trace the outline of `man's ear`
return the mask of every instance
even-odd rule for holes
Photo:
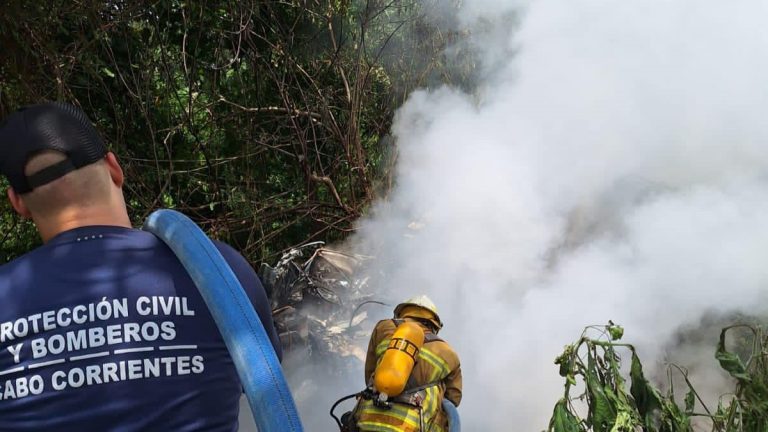
[[[15,191],[12,187],[7,187],[7,195],[10,202],[15,211],[21,216],[25,218],[31,218],[31,213],[24,202],[22,197],[18,194]]]
[[[108,152],[105,158],[111,177],[113,182],[117,187],[122,188],[124,181],[124,175],[122,169],[117,160],[116,156],[112,152]]]

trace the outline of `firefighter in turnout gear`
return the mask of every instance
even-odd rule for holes
[[[356,411],[356,425],[360,432],[447,432],[448,420],[442,409],[442,402],[445,397],[458,407],[462,396],[462,378],[459,359],[454,350],[436,335],[443,325],[433,302],[426,296],[420,295],[397,305],[394,311],[394,318],[378,322],[373,331],[369,344],[365,365],[365,377],[368,387],[359,401]]]

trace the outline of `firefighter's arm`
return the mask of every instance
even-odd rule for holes
[[[445,386],[445,398],[449,399],[456,407],[460,404],[462,397],[462,385],[463,387],[461,368],[459,364],[458,364],[444,380]]]

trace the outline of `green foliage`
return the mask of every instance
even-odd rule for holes
[[[14,0],[4,2],[0,22],[0,117],[25,104],[57,99],[80,105],[91,118],[121,162],[127,175],[126,198],[133,222],[139,226],[149,212],[164,205],[186,212],[213,236],[230,242],[252,261],[272,261],[286,248],[311,240],[338,241],[354,229],[354,221],[365,212],[376,193],[387,194],[394,152],[385,138],[395,110],[410,91],[431,81],[446,64],[441,50],[456,37],[425,18],[420,3],[409,0],[373,0],[362,2],[330,0],[265,2],[260,0],[131,2],[112,0],[97,2],[33,2]],[[20,227],[4,207],[0,232],[14,231],[2,244],[3,260],[9,260],[37,242],[34,230]]]
[[[633,345],[616,342],[623,336],[623,329],[611,323],[603,327],[588,327],[576,343],[566,346],[564,352],[554,362],[560,366],[560,375],[566,378],[564,396],[555,406],[547,432],[693,432],[692,418],[705,417],[711,421],[713,432],[756,432],[768,430],[768,352],[765,347],[768,339],[760,327],[743,325],[728,327],[722,330],[715,356],[723,369],[736,379],[736,389],[726,405],[723,400],[714,412],[710,411],[701,400],[682,369],[676,368],[684,375],[688,388],[681,407],[676,400],[673,387],[664,395],[646,379],[640,359]],[[726,347],[726,334],[736,327],[748,328],[753,335],[751,356],[745,361]],[[630,388],[628,393],[621,371],[621,361],[617,349],[629,350],[632,357],[629,373]],[[584,392],[575,398],[570,393],[578,388]],[[697,399],[705,412],[695,412]],[[596,330],[600,335],[597,339],[586,335]],[[578,413],[586,410],[586,419]]]
[[[722,329],[717,349],[716,356],[722,368],[738,381],[733,401],[726,407],[718,407],[715,420],[718,431],[763,431],[768,430],[768,348],[766,344],[768,339],[761,328],[750,326],[733,326]],[[753,332],[754,342],[752,353],[745,363],[734,353],[726,350],[726,335],[729,330],[739,327],[746,328]]]

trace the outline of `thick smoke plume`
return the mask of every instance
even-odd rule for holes
[[[446,326],[442,334],[461,355],[465,380],[464,402],[460,408],[467,431],[543,430],[563,385],[552,362],[565,344],[577,338],[583,326],[612,320],[626,326],[625,340],[636,344],[649,364],[669,357],[675,332],[713,313],[761,313],[768,302],[768,126],[765,115],[768,110],[768,48],[767,3],[757,0],[541,0],[532,2],[464,0],[455,21],[468,30],[483,66],[473,95],[448,87],[415,92],[399,111],[393,129],[399,152],[396,187],[387,201],[378,203],[353,240],[360,251],[376,256],[379,273],[387,275],[379,288],[392,302],[422,292],[434,297]],[[514,29],[505,24],[515,15]],[[698,363],[715,363],[711,356]]]

